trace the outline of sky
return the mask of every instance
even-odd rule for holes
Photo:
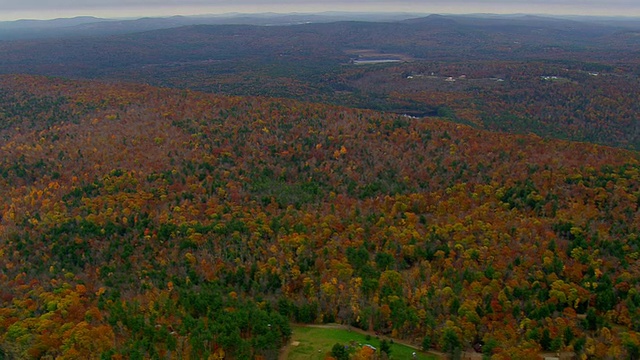
[[[454,13],[454,14],[483,13],[503,14],[508,13],[548,14],[559,15],[640,16],[640,0],[416,0],[394,1],[372,0],[354,0],[346,1],[326,0],[238,0],[232,1],[210,0],[0,0],[0,20],[35,19],[49,19],[80,16],[91,16],[111,18],[122,18],[152,16],[218,14],[233,12],[247,13],[270,12],[286,13],[295,12],[346,11],[377,12]]]

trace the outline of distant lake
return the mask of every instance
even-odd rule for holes
[[[378,63],[389,63],[402,62],[402,60],[394,59],[380,59],[376,60],[354,60],[353,63],[357,65],[375,64]]]

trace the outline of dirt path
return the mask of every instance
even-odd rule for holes
[[[325,324],[321,325],[313,324],[308,325],[306,324],[299,324],[298,326],[327,329],[338,329],[351,331],[359,333],[365,335],[369,335],[373,337],[379,336],[372,332],[367,331],[357,328],[339,324]],[[442,353],[434,351],[422,351],[420,347],[416,346],[405,341],[393,338],[386,336],[380,336],[381,339],[393,340],[393,342],[416,350],[417,351],[436,357],[438,359],[447,359],[446,355]],[[280,351],[279,360],[287,360],[291,348],[291,344],[289,343]]]
[[[292,345],[291,344],[291,340],[289,340],[289,341],[280,351],[278,358],[278,360],[287,360]]]

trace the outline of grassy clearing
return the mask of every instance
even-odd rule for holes
[[[367,341],[366,335],[353,331],[336,328],[320,328],[297,326],[293,326],[292,342],[299,342],[299,346],[291,346],[286,360],[324,360],[326,356],[331,350],[335,343],[341,343],[347,345],[351,343],[360,344],[369,344],[379,349],[381,339],[377,339],[373,336]],[[417,359],[424,360],[432,360],[436,358],[420,352],[406,346],[395,343],[391,347],[390,359],[401,360],[412,359],[412,354],[415,350],[417,354]]]

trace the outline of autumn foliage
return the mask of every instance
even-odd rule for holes
[[[0,278],[0,355],[19,358],[182,358],[272,358],[290,335],[289,322],[341,322],[455,353],[483,342],[497,358],[528,358],[544,351],[571,351],[597,358],[638,356],[640,341],[639,225],[640,166],[638,153],[605,146],[490,132],[436,119],[419,119],[326,105],[252,97],[231,97],[137,85],[119,85],[23,76],[0,77]]]

